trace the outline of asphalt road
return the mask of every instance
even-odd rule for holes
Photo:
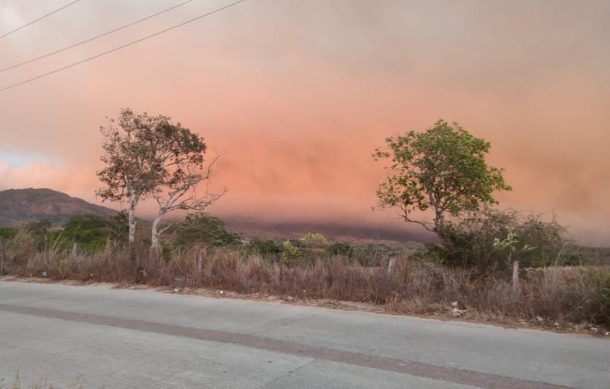
[[[114,289],[107,286],[75,286],[1,281],[0,286],[0,375],[8,386],[17,372],[25,383],[47,381],[61,387],[83,382],[86,388],[398,388],[610,388],[610,340],[581,335],[561,334],[530,330],[506,329],[494,326],[436,320],[231,299],[171,294],[147,290]]]

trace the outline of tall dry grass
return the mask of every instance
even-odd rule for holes
[[[501,275],[482,275],[467,269],[448,268],[438,264],[399,256],[390,272],[383,261],[376,266],[368,267],[340,256],[329,258],[322,257],[288,267],[278,259],[271,259],[229,248],[197,248],[164,256],[152,255],[146,250],[139,250],[137,274],[126,250],[110,250],[86,255],[51,250],[46,254],[16,246],[8,248],[5,258],[5,273],[18,276],[37,277],[43,276],[55,280],[71,280],[128,283],[136,281],[152,286],[163,286],[175,288],[209,288],[229,291],[294,297],[300,299],[326,299],[377,304],[390,311],[415,314],[446,313],[458,316],[494,320],[530,320],[556,324],[588,322],[610,327],[610,269],[602,267],[549,268],[524,271],[521,277],[521,294],[514,298],[509,277]]]

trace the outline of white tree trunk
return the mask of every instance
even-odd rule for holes
[[[129,220],[129,244],[131,245],[135,242],[136,232],[136,225],[135,208],[135,204],[134,206],[132,202],[132,205],[130,206],[128,218]]]
[[[151,244],[153,249],[157,250],[161,248],[160,239],[160,237],[159,224],[164,214],[160,214],[155,217],[152,226]]]

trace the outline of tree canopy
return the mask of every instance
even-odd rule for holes
[[[386,138],[387,149],[375,149],[374,159],[386,159],[390,160],[387,179],[378,186],[377,194],[381,207],[399,207],[405,221],[419,224],[428,230],[440,233],[444,225],[446,215],[458,216],[463,211],[478,209],[482,204],[496,203],[493,193],[499,190],[510,190],[503,177],[502,170],[488,165],[485,159],[491,145],[483,139],[475,137],[455,122],[452,126],[443,120],[439,120],[430,128],[422,132],[409,131],[405,134]],[[412,218],[413,211],[426,211],[430,209],[434,210],[433,224]]]

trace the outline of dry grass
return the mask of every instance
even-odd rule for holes
[[[563,328],[573,323],[589,322],[608,327],[610,320],[609,303],[610,269],[601,267],[549,268],[523,272],[520,297],[514,299],[509,278],[497,275],[482,276],[465,269],[452,269],[428,262],[399,257],[392,272],[387,272],[387,263],[368,268],[339,257],[329,259],[322,257],[290,267],[283,266],[280,262],[253,255],[245,255],[237,249],[196,249],[166,258],[150,255],[145,251],[139,253],[139,270],[137,276],[126,252],[100,252],[95,254],[74,256],[68,253],[51,252],[47,258],[38,252],[15,251],[9,254],[4,269],[11,275],[31,277],[43,276],[55,280],[71,280],[120,283],[138,282],[152,286],[164,286],[174,288],[203,288],[218,289],[240,293],[253,293],[289,297],[306,300],[325,299],[378,304],[388,311],[421,315],[436,313],[501,322],[524,320]]]

